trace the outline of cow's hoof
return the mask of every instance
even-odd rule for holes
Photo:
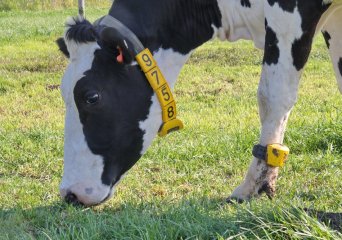
[[[241,204],[247,200],[245,200],[241,199],[232,197],[228,197],[226,200],[226,203],[231,204]]]
[[[242,202],[250,200],[255,194],[255,190],[254,189],[255,185],[243,183],[237,187],[227,199],[227,201],[228,203],[233,202],[242,203]]]
[[[264,192],[270,200],[271,199],[275,196],[276,187],[275,189],[275,182],[268,182],[266,181],[260,184],[252,184],[248,185],[244,183],[239,186],[235,189],[231,195],[227,200],[228,203],[233,202],[241,203],[245,201],[247,201],[253,198],[259,198]]]
[[[258,191],[258,195],[262,195],[260,194],[265,193],[269,199],[273,199],[274,195],[275,197],[275,192],[276,190],[275,185],[271,184],[267,182],[265,182]]]

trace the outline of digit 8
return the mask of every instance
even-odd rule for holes
[[[170,108],[169,106],[167,110],[168,114],[168,118],[172,118],[173,117],[175,113],[174,114],[174,110],[173,106],[170,106]]]

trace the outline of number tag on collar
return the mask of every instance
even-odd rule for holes
[[[148,49],[145,49],[137,55],[136,54],[136,59],[138,63],[143,71],[145,73],[149,72],[152,68],[156,67],[157,65],[152,55]]]
[[[156,63],[150,51],[146,48],[135,57],[137,61],[144,73],[152,88],[156,94],[162,110],[162,117],[163,123],[159,131],[159,136],[164,136],[173,131],[179,130],[183,128],[183,124],[177,117],[177,113],[176,104],[171,90],[167,82],[159,68]]]
[[[163,122],[167,122],[172,120],[176,118],[177,114],[177,111],[175,101],[173,101],[167,105],[163,107],[162,112],[162,116]]]
[[[145,74],[147,79],[151,79],[149,81],[151,86],[153,89],[155,91],[162,86],[166,84],[167,84],[167,82],[164,77],[159,68],[155,66],[147,72]]]
[[[159,88],[155,91],[156,93],[161,106],[164,107],[170,103],[170,102],[174,102],[174,99],[170,89],[168,85],[169,84],[164,84],[163,86]]]

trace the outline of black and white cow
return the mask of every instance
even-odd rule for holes
[[[108,14],[119,20],[135,34],[147,49],[149,47],[172,89],[182,68],[195,48],[214,38],[231,41],[242,39],[252,40],[257,48],[264,49],[263,67],[258,92],[258,100],[262,127],[259,143],[264,146],[273,143],[282,143],[286,124],[291,110],[296,101],[299,80],[304,66],[309,56],[314,35],[322,30],[329,47],[340,91],[342,91],[342,0],[144,0],[115,0]],[[64,172],[60,188],[61,196],[69,202],[95,205],[103,202],[112,196],[116,185],[124,175],[141,157],[154,139],[162,122],[160,104],[132,54],[129,41],[121,36],[113,29],[102,31],[103,27],[93,25],[87,21],[79,18],[69,19],[64,39],[58,39],[60,49],[71,59],[62,81],[62,93],[66,106]],[[265,192],[269,196],[273,196],[278,172],[278,168],[268,166],[265,162],[254,157],[243,183],[234,190],[230,197],[239,200],[246,200]],[[117,56],[122,53],[117,49],[122,49],[123,61],[118,61]]]

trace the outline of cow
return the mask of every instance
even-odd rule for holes
[[[70,18],[67,22],[64,37],[57,40],[60,50],[70,59],[62,80],[61,89],[66,108],[64,154],[64,171],[60,188],[60,196],[69,203],[82,204],[88,206],[100,204],[112,197],[116,186],[120,180],[145,152],[163,125],[163,110],[156,94],[135,58],[137,41],[141,46],[149,49],[172,90],[181,69],[195,49],[206,42],[216,38],[232,42],[241,39],[253,40],[255,47],[264,50],[261,76],[257,94],[261,127],[261,133],[258,145],[254,146],[252,161],[244,180],[231,194],[228,200],[245,201],[265,193],[273,198],[279,167],[268,164],[264,159],[265,149],[273,144],[282,144],[287,120],[297,99],[298,86],[302,71],[308,59],[314,36],[322,31],[328,46],[335,71],[339,89],[342,93],[342,30],[340,26],[342,19],[342,0],[170,0],[115,0],[106,16],[93,24],[81,17]]]

